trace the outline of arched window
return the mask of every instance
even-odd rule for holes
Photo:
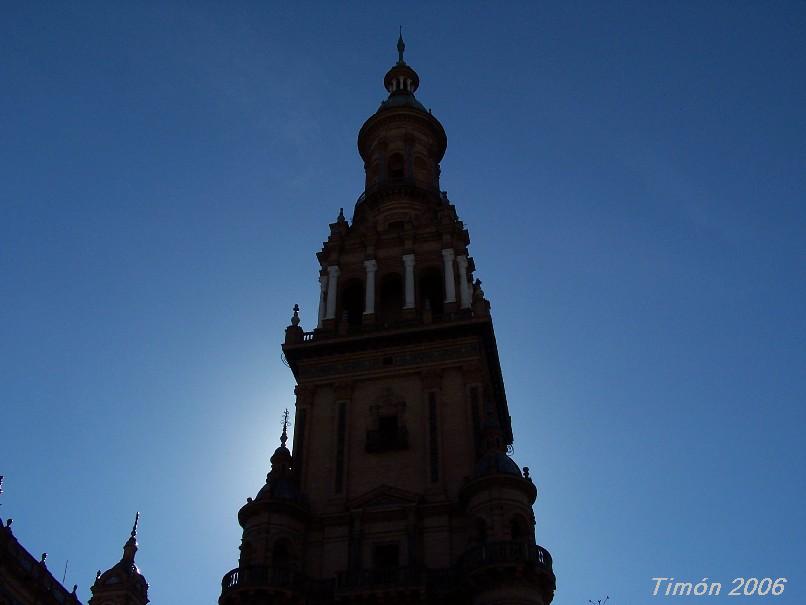
[[[380,281],[378,305],[378,313],[382,322],[388,323],[396,321],[400,317],[403,304],[403,283],[400,274],[396,273],[388,273]]]
[[[396,153],[391,155],[388,162],[388,175],[390,179],[404,178],[404,159],[401,153]]]
[[[342,314],[347,313],[347,321],[349,326],[360,326],[362,322],[362,317],[364,309],[364,290],[363,283],[358,279],[352,279],[345,283],[342,293]]]
[[[443,279],[440,269],[434,267],[430,267],[421,272],[419,283],[420,307],[423,311],[428,305],[434,318],[442,315],[443,311],[444,290]]]

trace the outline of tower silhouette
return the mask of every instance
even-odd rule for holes
[[[526,467],[522,471],[507,453],[513,434],[489,305],[468,252],[469,234],[440,184],[440,164],[448,143],[442,124],[415,97],[420,77],[404,60],[405,43],[398,39],[398,59],[382,80],[388,96],[360,129],[357,146],[366,171],[364,193],[357,199],[350,223],[340,210],[320,251],[320,295],[316,329],[304,332],[296,305],[282,350],[297,382],[293,453],[286,447],[286,421],[264,486],[237,514],[243,531],[238,567],[224,575],[219,605],[286,603],[449,603],[549,605],[556,585],[550,554],[535,542],[533,510],[537,492]]]

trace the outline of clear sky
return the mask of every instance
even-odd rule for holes
[[[530,467],[540,493],[536,508],[538,542],[553,552],[558,580],[556,605],[577,605],[609,594],[614,605],[651,603],[652,576],[729,582],[737,576],[790,578],[784,596],[738,602],[806,603],[803,572],[806,355],[806,5],[802,2],[714,2],[399,3],[326,3],[284,7],[262,2],[5,3],[0,26],[0,474],[7,475],[0,516],[15,518],[15,534],[35,555],[46,550],[51,571],[77,585],[85,603],[96,571],[117,562],[136,510],[142,511],[138,560],[156,605],[217,602],[221,577],[238,563],[237,509],[262,486],[280,431],[281,410],[293,406],[293,378],[280,359],[280,345],[293,303],[301,304],[304,328],[314,327],[318,294],[316,252],[340,209],[350,214],[364,182],[355,143],[358,129],[383,98],[382,75],[396,60],[397,25],[403,24],[409,62],[422,77],[418,98],[443,122],[449,141],[441,182],[471,233],[471,250],[492,309],[514,427],[516,462]]]

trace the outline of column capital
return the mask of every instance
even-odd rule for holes
[[[327,267],[329,277],[338,277],[340,274],[340,269],[338,265],[331,265]]]
[[[455,251],[451,248],[446,248],[448,249],[443,249],[441,252],[444,260],[449,261],[454,259],[455,255]]]
[[[404,254],[402,257],[403,262],[406,267],[413,267],[415,263],[415,256],[412,252],[408,254]]]
[[[378,266],[377,261],[373,259],[368,259],[370,260],[365,260],[363,264],[365,268],[368,273],[376,271]]]

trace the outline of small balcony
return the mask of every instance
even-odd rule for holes
[[[492,567],[503,567],[523,565],[528,566],[533,566],[536,570],[543,571],[553,574],[552,567],[552,559],[550,553],[543,547],[522,542],[509,541],[505,542],[492,542],[478,545],[468,550],[462,557],[462,566],[466,573],[470,574],[482,569]]]
[[[408,448],[408,432],[406,426],[394,426],[392,427],[383,427],[377,430],[368,430],[366,434],[366,451],[369,453],[376,453],[399,450],[403,450]]]
[[[222,578],[222,596],[233,590],[242,588],[255,589],[274,589],[286,591],[302,591],[305,587],[305,578],[303,574],[293,569],[278,567],[256,566],[251,566],[233,569]]]

